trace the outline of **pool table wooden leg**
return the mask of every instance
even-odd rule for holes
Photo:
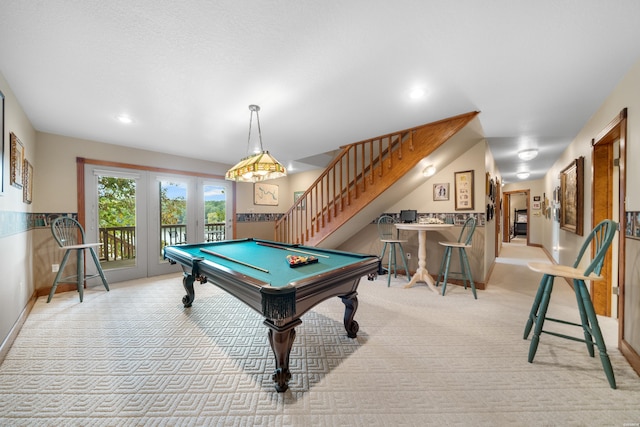
[[[193,302],[195,298],[194,286],[193,286],[196,279],[193,275],[187,273],[183,273],[183,286],[187,293],[182,299],[182,302],[185,308],[191,307]]]
[[[358,305],[357,292],[351,292],[353,293],[344,296],[340,296],[345,306],[344,324],[347,334],[349,338],[356,338],[359,327],[358,322],[354,320],[355,313],[357,309]]]
[[[271,320],[267,319],[263,322],[269,329],[268,335],[270,344],[275,357],[276,368],[272,376],[272,378],[276,384],[275,387],[278,392],[285,392],[288,388],[288,383],[291,377],[289,369],[289,359],[292,346],[296,336],[295,327],[303,323],[299,318],[283,326],[277,326]]]

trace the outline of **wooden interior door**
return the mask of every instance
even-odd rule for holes
[[[613,205],[614,201],[613,194],[613,168],[614,156],[612,143],[597,144],[593,146],[593,227],[605,219],[613,219]],[[609,250],[606,255],[602,269],[600,274],[606,279],[603,281],[591,282],[591,296],[596,313],[602,315],[611,316],[612,310],[612,250]]]
[[[502,241],[507,243],[510,242],[511,235],[510,230],[510,220],[509,213],[511,212],[510,205],[510,200],[509,193],[503,193],[503,198],[502,196],[503,201],[502,218]]]

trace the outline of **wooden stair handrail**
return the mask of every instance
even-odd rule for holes
[[[275,224],[274,240],[283,242],[302,244],[315,244],[325,238],[388,188],[421,160],[452,137],[478,115],[477,110],[446,119],[364,140],[340,147],[341,151],[329,164],[324,171],[294,203]]]

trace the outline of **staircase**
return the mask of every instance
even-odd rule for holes
[[[432,153],[473,120],[480,112],[474,111],[435,122],[358,142],[341,147],[341,151],[316,180],[282,217],[275,225],[275,240],[282,242],[319,246],[342,226],[358,214],[420,162],[425,157]]]

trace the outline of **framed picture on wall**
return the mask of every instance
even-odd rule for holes
[[[449,199],[449,183],[441,183],[437,184],[433,184],[433,200],[436,201],[448,201]]]
[[[628,237],[634,237],[634,231],[635,213],[633,212],[627,212],[626,214],[625,235]]]
[[[295,192],[294,193],[294,203],[297,203],[300,198],[304,193],[304,191],[297,191]],[[306,208],[306,199],[304,199],[297,205],[296,209],[299,210],[305,210]]]
[[[23,169],[24,173],[23,184],[23,202],[29,204],[33,203],[32,202],[33,176],[33,168],[32,164],[25,159]]]
[[[24,154],[24,146],[14,133],[10,133],[10,184],[17,188],[23,188],[23,176]]]
[[[278,185],[261,183],[254,183],[254,205],[267,205],[276,206],[279,204]]]
[[[561,200],[560,215],[560,225],[561,229],[572,232],[578,235],[583,235],[583,210],[584,188],[584,157],[579,157],[573,161],[564,169],[560,172],[560,196]]]
[[[474,173],[473,169],[468,171],[454,172],[455,198],[455,210],[474,210]]]

